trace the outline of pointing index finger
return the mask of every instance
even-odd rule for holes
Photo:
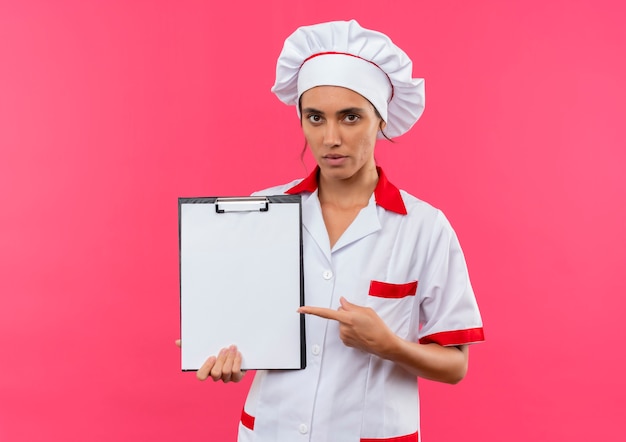
[[[343,313],[339,311],[327,308],[310,306],[303,306],[298,309],[299,314],[300,313],[314,315],[322,318],[339,321],[340,323],[344,318]]]

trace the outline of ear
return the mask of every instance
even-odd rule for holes
[[[380,119],[379,130],[382,131],[386,128],[386,122],[384,120]]]

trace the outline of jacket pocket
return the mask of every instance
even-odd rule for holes
[[[380,317],[395,334],[405,339],[410,339],[411,322],[412,312],[415,306],[417,286],[419,282],[415,281],[398,284],[371,280],[367,299],[367,305],[375,310]]]

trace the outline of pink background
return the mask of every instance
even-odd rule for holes
[[[177,197],[244,193],[304,176],[299,156],[304,142],[294,110],[283,105],[270,93],[276,59],[285,37],[300,25],[335,19],[357,18],[363,25],[388,33],[414,59],[414,76],[426,77],[427,105],[423,118],[409,135],[378,145],[377,158],[395,184],[443,209],[454,225],[464,247],[485,324],[487,343],[472,348],[469,376],[457,387],[422,382],[423,436],[425,441],[562,441],[621,440],[626,397],[623,317],[626,310],[626,31],[621,1],[354,1],[90,1],[0,1],[0,441],[118,441],[233,440],[250,376],[240,385],[203,384],[179,370],[179,351],[172,342],[179,335]]]

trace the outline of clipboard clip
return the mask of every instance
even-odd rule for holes
[[[269,200],[265,197],[225,197],[221,198],[217,198],[215,203],[216,213],[242,212],[266,212],[269,208]]]

